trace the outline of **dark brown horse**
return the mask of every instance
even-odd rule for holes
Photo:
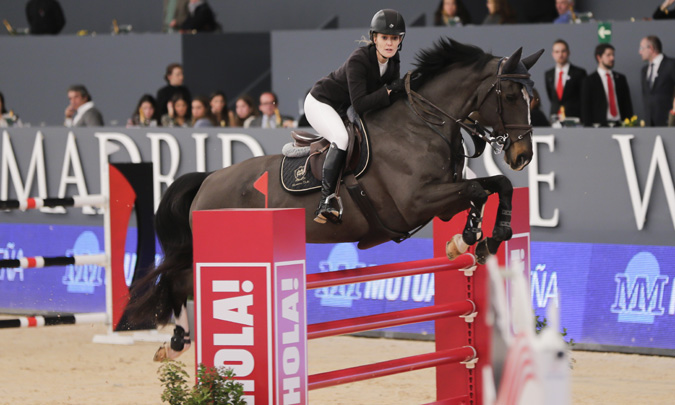
[[[521,170],[532,158],[531,127],[529,120],[529,100],[526,89],[531,83],[527,72],[544,50],[521,60],[521,49],[508,58],[495,57],[475,47],[444,38],[417,56],[416,68],[408,77],[409,91],[388,108],[370,112],[364,118],[370,139],[371,163],[359,182],[366,192],[382,223],[389,229],[403,234],[426,224],[435,216],[448,221],[456,214],[468,208],[472,209],[463,235],[448,249],[452,255],[481,239],[480,220],[482,205],[490,193],[499,192],[500,210],[491,242],[483,240],[485,253],[494,253],[499,242],[510,238],[511,183],[503,176],[469,180],[461,178],[465,157],[460,129],[471,112],[478,112],[482,123],[493,128],[493,137],[486,140],[504,148],[504,160],[514,170]],[[269,173],[269,208],[290,207],[306,208],[306,240],[311,243],[361,242],[368,234],[372,241],[373,232],[366,217],[347,193],[342,193],[344,215],[340,224],[313,222],[313,213],[319,197],[314,193],[299,195],[284,191],[279,181],[282,155],[253,158],[210,174],[192,173],[179,178],[167,189],[156,214],[157,233],[165,255],[164,261],[144,280],[133,288],[129,314],[136,320],[153,318],[162,323],[170,321],[172,308],[176,315],[192,291],[192,244],[190,217],[192,211],[239,207],[265,208],[265,198],[253,185],[265,172]],[[381,234],[375,243],[388,241],[388,234]]]

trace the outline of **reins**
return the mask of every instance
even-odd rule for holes
[[[501,126],[504,130],[504,134],[498,136],[492,131],[482,126],[478,121],[468,117],[461,119],[455,118],[411,88],[412,71],[406,74],[404,80],[408,104],[411,110],[450,146],[450,142],[437,127],[442,127],[447,123],[442,116],[446,117],[465,130],[474,138],[482,140],[482,144],[476,143],[474,155],[464,157],[473,158],[480,156],[483,152],[485,143],[489,143],[495,154],[505,151],[513,144],[507,131],[510,129],[527,131],[518,136],[516,143],[532,133],[532,125],[508,124],[503,123],[502,115],[503,109],[501,97],[501,80],[524,79],[530,78],[530,74],[501,74],[501,60],[496,79],[487,92],[485,99],[494,88],[497,95],[497,113]],[[468,120],[471,124],[464,122]]]

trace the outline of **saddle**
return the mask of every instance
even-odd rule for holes
[[[321,136],[300,130],[291,132],[293,142],[285,145],[282,151],[284,157],[281,164],[281,183],[285,190],[294,193],[304,193],[319,190],[321,186],[322,170],[327,150],[330,146],[330,142]],[[345,119],[345,123],[349,137],[346,161],[341,173],[353,172],[357,178],[364,173],[368,165],[370,154],[369,143],[365,126],[360,118],[358,116]]]

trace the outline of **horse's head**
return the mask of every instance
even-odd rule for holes
[[[485,80],[478,90],[478,109],[482,122],[492,127],[497,144],[503,148],[505,162],[514,170],[521,170],[529,163],[533,155],[532,144],[532,126],[530,120],[530,103],[533,83],[528,72],[544,51],[543,49],[521,60],[522,47],[509,57],[501,59],[498,64],[497,72]]]

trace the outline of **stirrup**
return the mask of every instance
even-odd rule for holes
[[[334,223],[340,223],[342,218],[343,210],[343,205],[341,199],[342,198],[334,193],[326,197],[322,204],[328,207],[331,211],[332,212],[322,212],[318,210],[315,218],[314,219],[315,222],[322,224],[326,223],[328,219],[329,220]],[[330,202],[332,199],[336,199],[339,209],[336,216],[332,211],[334,211],[335,211]],[[328,213],[328,216],[324,215],[324,213]]]

